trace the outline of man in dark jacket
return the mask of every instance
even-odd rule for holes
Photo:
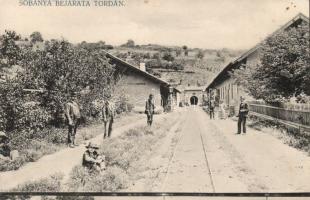
[[[240,97],[240,101],[241,101],[239,108],[238,119],[238,130],[237,134],[241,134],[241,124],[242,126],[243,132],[245,135],[246,131],[246,119],[249,111],[248,106],[248,104],[243,102],[245,101],[243,100],[246,100],[242,97]]]
[[[213,100],[211,100],[209,106],[210,119],[214,119],[214,113],[215,105],[215,101]]]
[[[154,112],[155,112],[155,107],[153,97],[152,93],[151,95],[150,93],[149,98],[146,102],[145,111],[146,116],[147,114],[147,123],[150,127],[152,125]]]
[[[67,119],[68,127],[68,145],[72,148],[77,145],[75,141],[75,139],[77,128],[80,122],[81,115],[80,113],[80,109],[78,103],[76,102],[77,100],[77,96],[76,92],[73,92],[72,91],[70,100],[65,104],[65,114]]]
[[[115,110],[113,105],[107,100],[106,100],[102,109],[102,115],[104,123],[104,138],[106,138],[106,136],[111,137],[112,127],[114,120],[115,114]]]

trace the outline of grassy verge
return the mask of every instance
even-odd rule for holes
[[[24,184],[19,185],[15,188],[10,191],[11,192],[61,192],[62,190],[62,184],[61,186],[64,176],[64,175],[60,173],[56,173],[56,174],[50,176],[36,181],[31,181]],[[67,196],[41,196],[41,200],[93,200],[94,198],[90,196],[69,196],[65,195]],[[15,200],[27,200],[32,198],[32,196],[30,195],[9,195],[5,196],[1,196],[0,199]]]
[[[66,147],[67,137],[67,128],[49,128],[51,129],[46,129],[39,133],[41,136],[35,139],[31,139],[22,137],[15,137],[11,140],[10,145],[13,150],[18,150],[20,155],[17,159],[13,160],[0,160],[0,171],[5,171],[16,170],[25,164],[29,162],[34,162],[41,158],[42,156],[54,153]],[[98,120],[78,129],[77,136],[77,142],[80,143],[84,141],[92,138],[98,135],[103,133],[102,121]],[[129,120],[134,120],[138,118],[136,114],[122,114],[117,120],[116,128],[117,127],[129,122]]]
[[[298,129],[281,124],[274,121],[259,118],[255,116],[250,116],[248,124],[248,126],[254,129],[272,134],[288,145],[306,152],[310,155],[310,134],[308,133],[300,133]]]
[[[68,182],[67,181],[67,186],[71,192],[80,191],[94,192],[115,191],[124,190],[134,183],[141,175],[145,171],[149,169],[145,164],[151,157],[147,157],[154,149],[157,145],[167,134],[170,128],[175,122],[175,121],[164,119],[166,123],[158,124],[155,123],[151,129],[144,127],[139,127],[129,130],[120,136],[115,138],[109,139],[104,141],[100,148],[100,152],[106,156],[106,160],[107,170],[103,173],[89,172],[80,166],[76,166],[72,171]]]

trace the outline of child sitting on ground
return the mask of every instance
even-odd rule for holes
[[[83,156],[83,160],[82,165],[88,169],[91,170],[101,171],[106,169],[105,162],[105,156],[100,156],[97,151],[99,149],[98,145],[95,144],[90,142],[86,147],[87,149],[84,154]]]

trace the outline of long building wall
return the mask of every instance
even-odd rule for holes
[[[222,100],[226,105],[231,106],[237,107],[239,105],[240,101],[240,96],[244,96],[247,100],[253,98],[248,94],[247,94],[242,86],[239,86],[235,84],[233,79],[231,78],[227,78],[215,86],[215,90],[216,88],[220,100]],[[255,65],[259,64],[260,60],[259,59],[259,51],[255,51],[246,58],[246,65]]]
[[[154,97],[156,107],[160,107],[162,99],[161,100],[160,84],[150,80],[139,74],[128,71],[125,75],[123,75],[116,85],[115,92],[117,95],[123,94],[128,98],[129,102],[133,104],[136,107],[144,107],[146,101],[151,93],[155,96]]]

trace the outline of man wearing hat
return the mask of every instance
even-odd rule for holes
[[[109,137],[111,136],[113,121],[114,123],[115,111],[114,106],[108,101],[110,100],[106,100],[102,109],[102,115],[104,123],[104,137],[105,139],[107,135]]]
[[[146,116],[147,114],[147,123],[150,127],[152,125],[153,117],[155,109],[154,101],[153,98],[153,94],[151,94],[150,93],[149,98],[146,102],[145,111]]]
[[[240,100],[241,102],[239,107],[238,120],[238,130],[237,134],[241,134],[241,124],[242,126],[243,132],[245,135],[246,131],[246,119],[249,111],[248,106],[248,104],[246,103],[244,103],[245,97],[244,99],[241,95]]]
[[[83,158],[82,165],[87,168],[91,170],[96,170],[98,171],[105,170],[105,158],[104,156],[100,156],[97,151],[99,148],[99,146],[98,145],[91,142],[86,146],[87,149],[83,155]]]
[[[77,128],[80,122],[81,115],[80,113],[80,109],[78,103],[76,102],[77,100],[77,94],[76,92],[72,92],[69,100],[65,105],[65,114],[67,119],[68,127],[68,145],[72,148],[77,145],[75,141],[75,139]]]

